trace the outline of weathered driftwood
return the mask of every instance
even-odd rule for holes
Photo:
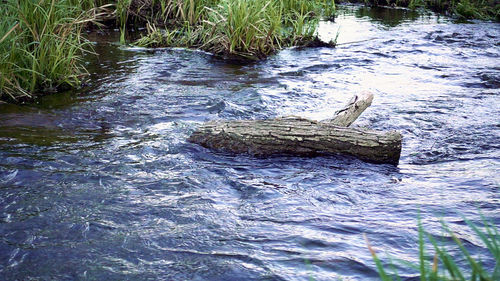
[[[370,106],[373,100],[373,94],[369,92],[363,92],[354,96],[343,108],[336,112],[335,116],[330,119],[323,120],[323,122],[329,122],[330,124],[345,127],[349,127],[361,114],[366,108]]]
[[[337,112],[334,118],[320,122],[298,117],[289,117],[264,120],[216,121],[207,122],[200,127],[189,137],[188,141],[199,144],[205,147],[223,151],[238,153],[246,153],[256,156],[265,156],[287,154],[302,156],[308,156],[334,154],[348,154],[370,162],[397,164],[399,160],[401,149],[401,136],[397,131],[385,132],[355,128],[347,128],[371,103],[373,95],[369,93],[364,93],[354,97],[345,107]]]

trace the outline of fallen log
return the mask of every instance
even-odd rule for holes
[[[345,127],[349,127],[361,114],[364,110],[370,106],[373,100],[373,94],[369,92],[363,92],[353,96],[349,102],[341,109],[336,112],[334,117],[330,119],[323,120],[323,122],[329,122],[330,124]]]
[[[284,154],[302,156],[309,156],[335,154],[345,154],[354,156],[366,161],[378,163],[387,163],[397,165],[400,157],[401,149],[401,135],[395,131],[386,132],[357,128],[347,128],[371,103],[373,95],[369,93],[364,93],[354,97],[345,107],[337,112],[335,117],[321,122],[298,117],[288,117],[265,120],[210,121],[202,125],[189,137],[188,141],[199,144],[204,147],[222,151],[237,153],[244,153],[261,157]]]

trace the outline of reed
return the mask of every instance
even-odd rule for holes
[[[149,47],[154,46],[199,48],[219,56],[252,60],[256,60],[264,58],[284,47],[295,45],[305,45],[308,41],[314,40],[319,18],[326,15],[331,16],[336,7],[332,0],[317,0],[313,1],[297,0],[214,0],[210,1],[199,1],[203,4],[195,5],[197,13],[194,19],[181,17],[177,20],[183,20],[184,24],[168,25],[162,30],[156,26],[148,28],[148,34],[134,43]]]
[[[402,266],[411,268],[418,271],[421,280],[437,281],[442,280],[446,281],[450,280],[472,280],[489,281],[500,280],[500,234],[497,227],[493,224],[483,219],[484,226],[480,227],[467,221],[468,225],[474,233],[482,242],[488,250],[489,257],[496,262],[494,268],[485,268],[481,260],[470,253],[459,238],[450,229],[446,224],[442,224],[443,230],[453,241],[455,245],[445,245],[441,243],[423,229],[422,225],[419,221],[419,260],[418,264],[413,264],[405,261],[401,261]],[[370,251],[375,262],[380,279],[385,281],[402,280],[398,274],[395,266],[391,261],[389,269],[386,268],[367,239],[367,244]],[[431,248],[433,253],[431,261],[428,259],[429,255],[426,251],[427,246]],[[452,250],[460,252],[460,256],[456,259],[451,255]],[[462,261],[466,261],[466,265],[463,265]]]
[[[201,21],[206,13],[205,7],[212,7],[218,4],[219,0],[118,0],[116,6],[128,7],[128,13],[132,19],[138,22],[144,23],[148,22],[162,27],[167,26],[183,26],[186,21],[191,25],[196,25]],[[117,16],[119,20],[122,15],[118,13]]]
[[[413,10],[423,8],[427,8],[439,13],[443,13],[454,16],[461,19],[472,19],[489,20],[500,21],[500,5],[498,1],[490,0],[387,0],[382,2],[375,0],[362,0],[367,5],[388,5],[394,5],[403,7],[407,7]]]
[[[18,100],[23,97],[30,97],[37,92],[51,92],[66,86],[73,87],[79,85],[81,76],[86,74],[81,62],[81,56],[89,45],[81,35],[82,27],[91,20],[89,11],[85,12],[78,6],[74,6],[70,0],[7,0],[2,6],[0,13],[2,20],[0,24],[0,99]]]
[[[135,41],[135,44],[142,47],[154,48],[167,46],[171,47],[200,46],[201,39],[203,35],[204,30],[199,26],[192,26],[188,24],[185,24],[184,27],[180,27],[176,29],[171,30],[158,28],[156,25],[149,23],[146,26],[148,34]]]
[[[124,44],[125,42],[126,27],[128,20],[130,6],[132,1],[130,0],[118,0],[116,4],[116,12],[117,22],[119,26],[120,30],[120,43]]]
[[[153,47],[180,47],[199,48],[221,56],[236,57],[255,60],[264,58],[282,48],[293,45],[301,45],[313,39],[319,17],[332,15],[335,10],[334,0],[131,0],[4,0],[0,12],[2,19],[0,23],[0,99],[18,100],[23,97],[31,97],[35,93],[55,91],[68,86],[73,87],[78,85],[82,77],[86,72],[81,63],[81,55],[88,49],[89,45],[82,36],[82,30],[87,23],[113,19],[121,30],[120,42],[125,43],[125,35],[127,28],[133,24],[147,26],[148,33],[135,43],[142,46]]]
[[[453,13],[463,18],[470,19],[474,19],[495,20],[500,21],[500,4],[494,1],[492,2],[484,0],[460,0],[458,1],[452,1],[452,9]],[[490,4],[494,2],[496,4]]]
[[[412,10],[416,10],[418,8],[424,8],[426,5],[425,0],[410,0],[409,5],[408,3],[408,8]]]
[[[289,23],[291,28],[289,33],[287,37],[289,42],[290,46],[294,45],[298,45],[298,46],[307,44],[309,41],[313,40],[320,20],[316,17],[311,17],[311,12],[297,11],[292,12],[293,19]]]
[[[260,0],[251,1],[247,0],[223,0],[216,8],[208,8],[208,19],[204,22],[208,35],[203,43],[203,48],[219,55],[236,55],[247,58],[254,59],[262,58],[275,51],[278,47],[280,42],[281,18],[280,10],[276,5],[277,2]]]
[[[335,2],[332,0],[315,0],[311,1],[305,0],[282,0],[281,3],[281,7],[285,14],[292,14],[295,12],[302,14],[308,14],[312,17],[320,16],[325,17],[333,17],[336,10]]]

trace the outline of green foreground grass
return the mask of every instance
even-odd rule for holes
[[[484,220],[484,225],[480,227],[467,221],[468,225],[475,234],[488,250],[479,256],[472,255],[466,248],[462,240],[455,235],[448,226],[443,223],[443,230],[445,235],[451,238],[454,244],[446,243],[442,243],[424,230],[419,221],[419,263],[415,264],[404,261],[396,261],[404,268],[409,268],[418,273],[421,281],[451,281],[459,280],[464,281],[468,280],[473,281],[496,281],[500,280],[500,234],[496,225]],[[367,244],[374,260],[381,280],[385,281],[402,280],[393,261],[388,262],[389,267],[385,267],[367,239]],[[494,268],[486,268],[480,259],[486,257],[496,262]],[[459,252],[460,256],[454,258],[451,252]],[[431,256],[426,247],[430,247]]]

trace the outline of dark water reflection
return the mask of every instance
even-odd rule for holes
[[[100,42],[95,45],[99,60],[89,59],[90,85],[78,93],[64,93],[48,97],[31,106],[0,105],[0,279],[197,280],[304,280],[312,277],[318,280],[377,280],[376,271],[362,234],[366,233],[373,245],[382,252],[409,261],[417,261],[417,217],[419,212],[425,228],[436,235],[441,236],[440,218],[444,219],[475,255],[486,251],[464,223],[462,216],[478,222],[481,213],[500,225],[499,164],[499,41],[500,27],[493,23],[457,24],[432,16],[420,16],[401,10],[378,10],[347,7],[334,23],[322,23],[322,37],[334,36],[340,27],[339,43],[369,40],[340,46],[336,49],[293,49],[284,51],[266,61],[250,65],[232,65],[215,60],[205,53],[181,50],[146,50],[121,47],[113,43]],[[185,142],[187,136],[202,122],[215,119],[267,118],[282,115],[296,115],[319,119],[327,118],[356,91],[371,90],[376,96],[373,104],[356,123],[361,126],[400,130],[405,138],[399,167],[369,164],[349,157],[294,158],[290,157],[263,159],[215,153]],[[401,275],[411,277],[416,273],[400,270]]]

